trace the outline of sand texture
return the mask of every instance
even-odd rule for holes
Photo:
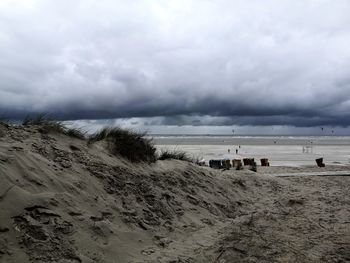
[[[231,170],[225,171],[215,170],[176,160],[158,161],[153,164],[133,164],[108,152],[103,142],[87,145],[86,141],[72,138],[59,134],[41,134],[36,127],[12,127],[0,124],[0,262],[147,262],[187,263],[200,262],[350,262],[350,176],[322,176],[273,177],[273,174],[312,171],[319,168],[258,167],[258,174],[247,170],[239,171]],[[340,167],[328,167],[335,171]]]

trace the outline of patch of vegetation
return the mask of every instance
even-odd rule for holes
[[[105,140],[108,144],[109,149],[112,154],[117,155],[124,157],[133,162],[155,162],[157,158],[156,153],[156,149],[153,144],[152,139],[145,138],[146,134],[144,133],[139,133],[131,130],[125,129],[118,127],[106,127],[101,130],[90,136],[89,143],[92,143],[98,141]]]
[[[86,139],[86,132],[81,130],[80,128],[66,128],[66,130],[65,134],[70,137],[81,139],[83,140]]]
[[[188,155],[186,152],[177,150],[162,150],[158,158],[160,160],[174,159],[179,160],[191,162],[194,162],[195,160],[189,156]]]
[[[26,116],[22,122],[23,127],[24,126],[37,125],[43,125],[47,123],[47,122],[51,122],[47,116],[48,115],[43,113],[33,116]]]
[[[0,124],[4,126],[9,126],[9,120],[3,117],[0,117]]]
[[[81,139],[85,139],[85,132],[78,128],[67,128],[62,122],[54,120],[48,118],[46,114],[40,114],[33,117],[28,116],[23,120],[22,125],[25,126],[38,126],[40,132],[45,133],[54,132],[64,134],[70,137]]]
[[[4,137],[5,136],[5,132],[3,131],[3,127],[7,127],[7,124],[1,120],[0,121],[0,138]]]

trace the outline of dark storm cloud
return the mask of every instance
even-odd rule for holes
[[[335,1],[327,0],[287,1],[267,0],[262,5],[260,1],[230,1],[226,0],[210,1],[185,0],[153,1],[51,1],[30,0],[26,1],[0,1],[0,116],[11,118],[22,118],[28,114],[47,112],[60,119],[98,119],[160,116],[157,122],[164,125],[290,125],[300,126],[335,125],[348,126],[350,109],[350,2],[345,0]]]

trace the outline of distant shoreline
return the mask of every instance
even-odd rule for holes
[[[259,137],[292,137],[290,138],[296,137],[300,138],[301,137],[333,137],[331,138],[337,137],[341,137],[350,138],[350,135],[298,135],[292,134],[282,135],[272,135],[256,134],[252,135],[242,134],[162,134],[150,133],[146,135],[148,136],[155,137],[225,137],[238,138]]]
[[[155,136],[150,136],[154,141],[156,145],[226,145],[230,146],[235,145],[269,145],[273,146],[282,145],[298,145],[302,146],[309,145],[313,146],[324,145],[333,146],[331,145],[340,146],[350,146],[350,136],[219,136],[215,135],[209,136],[196,135],[198,136],[190,135],[185,136],[183,135],[159,135]]]

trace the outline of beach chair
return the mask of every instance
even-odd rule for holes
[[[254,161],[255,163],[254,158],[245,158],[243,159],[243,163],[246,167],[246,165],[253,165]]]
[[[226,160],[222,160],[222,164],[223,168],[230,169],[231,165],[231,163],[229,159],[224,159]]]
[[[323,162],[323,158],[319,158],[315,160],[317,164],[318,167],[325,167],[325,164]]]
[[[233,167],[235,167],[242,166],[242,162],[241,159],[233,159],[232,161]]]
[[[232,162],[233,167],[237,168],[235,169],[237,170],[241,170],[243,169],[242,162],[240,159],[233,159]]]
[[[209,162],[209,166],[212,168],[217,169],[221,169],[223,168],[222,161],[223,160],[210,160]]]
[[[261,160],[260,158],[261,164],[261,166],[269,166],[269,163],[267,158],[262,158]]]

